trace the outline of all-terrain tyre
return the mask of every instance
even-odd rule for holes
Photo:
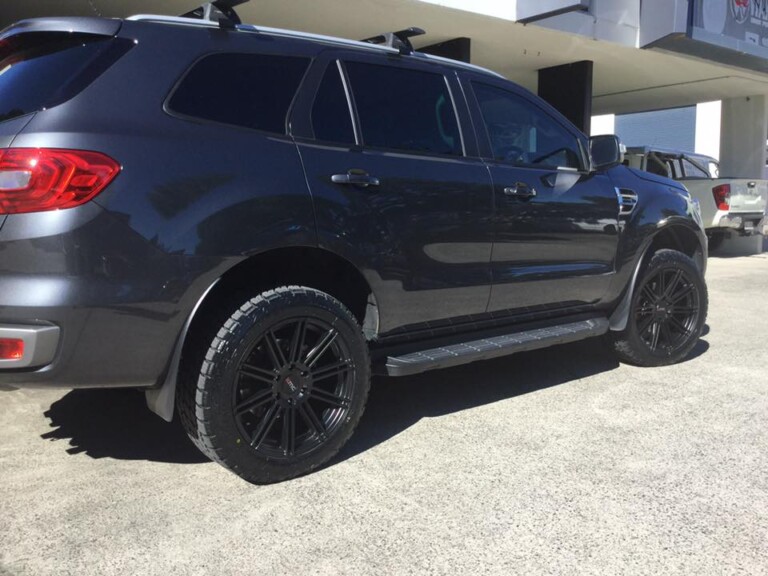
[[[346,307],[328,294],[307,287],[289,286],[266,291],[242,304],[222,325],[209,345],[201,362],[196,385],[191,391],[193,399],[177,398],[181,420],[188,434],[207,456],[250,482],[261,484],[283,481],[312,471],[331,459],[351,436],[363,413],[370,386],[370,362],[367,346],[358,323]]]
[[[677,251],[665,249],[656,252],[641,272],[634,290],[627,326],[623,331],[611,333],[614,348],[619,358],[624,362],[640,366],[660,366],[674,364],[685,358],[695,347],[701,335],[707,315],[708,297],[706,285],[699,269],[691,258]]]

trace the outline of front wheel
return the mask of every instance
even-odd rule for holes
[[[244,303],[221,327],[205,353],[195,391],[195,402],[179,403],[180,408],[186,406],[195,412],[182,419],[191,438],[210,457],[250,482],[261,484],[282,481],[310,472],[333,457],[352,434],[363,412],[369,390],[370,364],[367,347],[358,324],[347,308],[329,295],[310,288],[290,286],[265,292]]]
[[[702,332],[707,313],[708,303],[707,289],[700,271],[690,257],[673,250],[659,250],[652,257],[638,279],[634,291],[629,318],[625,330],[613,334],[614,348],[621,361],[640,366],[659,366],[673,364],[682,360],[692,351]]]

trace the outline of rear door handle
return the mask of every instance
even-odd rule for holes
[[[532,187],[523,182],[518,182],[512,187],[505,187],[503,191],[506,196],[522,199],[529,199],[537,195],[537,191]]]
[[[331,176],[332,182],[336,184],[351,185],[363,187],[374,186],[379,186],[380,182],[378,178],[373,177],[364,172],[360,173],[351,170],[345,174],[335,174]]]

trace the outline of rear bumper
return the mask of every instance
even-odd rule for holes
[[[764,230],[766,223],[763,213],[759,212],[751,213],[735,213],[720,211],[716,217],[714,223],[714,227],[724,230],[730,230],[747,234],[751,234],[755,233],[764,234]]]
[[[16,350],[17,354],[7,358],[0,358],[0,369],[18,369],[42,367],[51,363],[55,356],[58,345],[60,333],[59,327],[55,326],[7,325],[0,325],[0,339],[20,343],[20,345]]]

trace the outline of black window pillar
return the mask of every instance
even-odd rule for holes
[[[541,69],[539,71],[539,78],[538,95],[559,111],[585,133],[589,136],[591,128],[592,105],[593,61],[580,61],[573,63]]]

